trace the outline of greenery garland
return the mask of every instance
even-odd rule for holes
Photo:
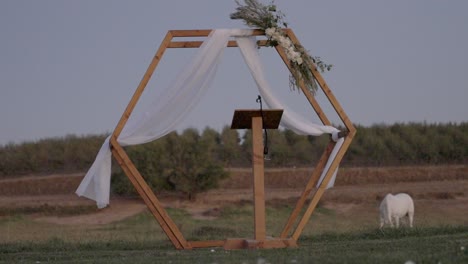
[[[250,27],[258,28],[264,31],[268,39],[267,46],[275,46],[279,45],[284,48],[286,55],[290,62],[291,67],[290,86],[291,90],[296,90],[302,80],[308,90],[315,94],[318,89],[317,83],[310,69],[311,69],[313,64],[323,72],[331,70],[332,65],[324,63],[319,57],[314,57],[310,56],[307,50],[300,44],[294,44],[284,32],[281,27],[287,28],[288,24],[284,20],[285,15],[280,11],[277,10],[276,6],[273,1],[269,5],[265,5],[255,0],[244,0],[244,5],[236,0],[237,6],[236,11],[230,14],[231,19],[242,19],[246,25]]]

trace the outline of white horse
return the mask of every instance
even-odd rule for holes
[[[413,227],[414,206],[413,199],[409,195],[405,193],[401,193],[394,195],[388,193],[382,201],[380,205],[380,229],[386,224],[390,224],[391,227],[394,227],[394,221],[397,228],[399,227],[399,222],[402,217],[408,216],[409,220],[409,226]]]

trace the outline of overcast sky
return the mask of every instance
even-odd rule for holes
[[[236,2],[229,0],[116,1],[110,0],[51,1],[1,0],[0,6],[0,144],[16,143],[72,134],[81,135],[109,133],[113,130],[167,31],[177,29],[244,28],[243,22],[229,19],[229,14],[235,10]],[[303,45],[314,56],[334,65],[332,71],[322,74],[352,122],[363,125],[415,122],[442,123],[468,121],[468,0],[414,0],[310,1],[276,0],[276,4]],[[217,129],[230,124],[234,108],[258,108],[256,87],[237,49],[232,48],[226,51],[212,88],[180,128],[193,127],[201,129],[208,126]],[[270,47],[260,50],[270,84],[297,111],[314,120],[318,120],[302,94],[290,91],[285,67]],[[196,50],[172,50],[165,53],[136,111],[150,101],[152,91],[165,88]],[[330,107],[323,106],[334,124],[340,124]],[[326,104],[320,94],[316,96],[322,104]]]

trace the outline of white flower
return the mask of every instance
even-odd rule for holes
[[[287,37],[281,36],[278,42],[279,42],[282,47],[287,48],[291,46],[292,46],[292,44],[291,40]]]
[[[303,59],[300,57],[296,59],[297,64],[300,65],[303,63]]]
[[[293,54],[293,58],[296,59],[301,58],[301,53],[295,51]]]
[[[275,32],[275,28],[268,28],[265,30],[265,34],[268,36],[273,36],[273,35]]]
[[[282,36],[280,32],[276,31],[275,31],[272,36],[273,39],[277,40]]]
[[[295,47],[291,40],[290,41],[289,37],[283,35],[281,29],[275,28],[268,28],[265,30],[265,34],[273,40],[277,41],[280,46],[284,48],[286,55],[286,56],[291,62],[295,62],[300,66],[303,62],[302,54],[300,52],[296,51]]]
[[[280,36],[278,40],[279,44],[283,47],[288,47],[288,45],[286,45],[286,38],[284,36]]]

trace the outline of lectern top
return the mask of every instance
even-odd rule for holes
[[[255,110],[245,109],[239,109],[235,110],[231,126],[231,129],[252,129],[252,117],[263,117],[263,128],[268,129],[274,129],[278,128],[283,113],[283,109],[264,109],[260,110],[256,109]]]

